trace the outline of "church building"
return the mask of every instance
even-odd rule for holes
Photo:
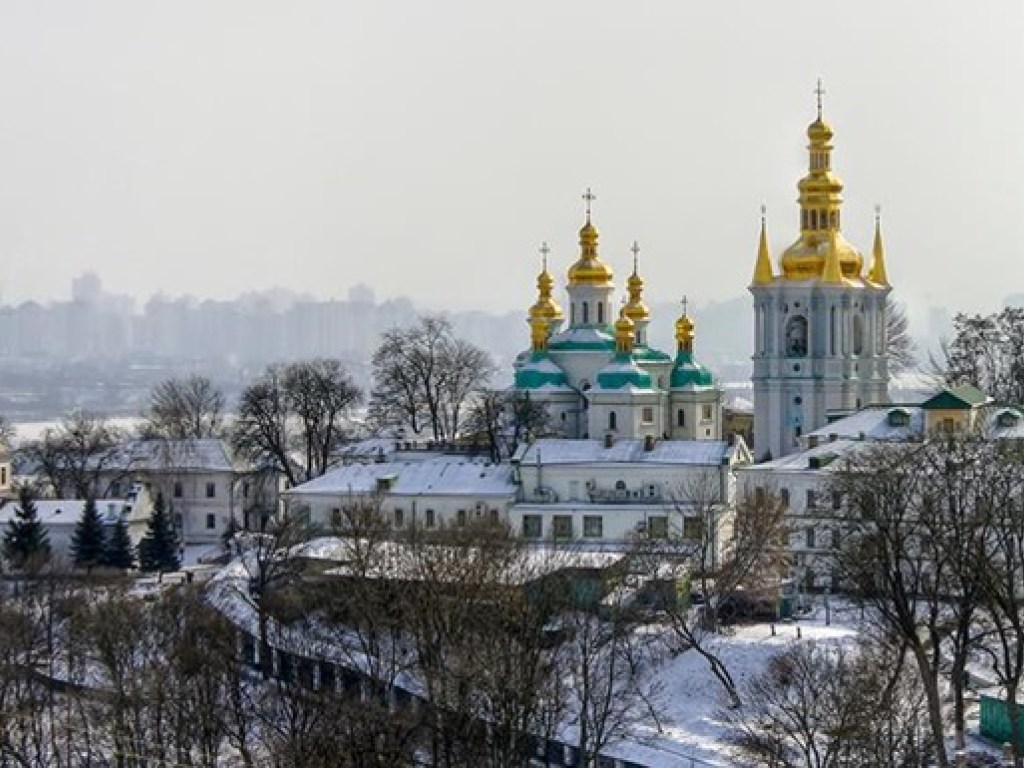
[[[769,252],[763,209],[759,247],[751,286],[755,315],[755,339],[753,361],[754,427],[754,454],[756,462],[778,458],[799,449],[801,436],[825,426],[830,420],[888,400],[886,301],[890,292],[879,220],[876,214],[873,256],[869,269],[861,253],[841,234],[842,181],[832,172],[833,129],[822,119],[819,83],[817,117],[808,127],[809,171],[799,182],[800,233],[796,241],[783,252],[776,271]]]
[[[567,272],[569,319],[552,296],[554,280],[548,270],[546,245],[542,247],[543,265],[537,279],[538,299],[529,311],[531,349],[517,357],[514,387],[546,407],[558,434],[568,439],[630,440],[722,440],[721,392],[710,371],[695,360],[693,352],[694,324],[684,308],[675,325],[677,349],[674,357],[649,345],[647,332],[652,316],[643,298],[644,282],[638,271],[638,246],[633,246],[633,271],[626,283],[626,295],[619,311],[615,312],[613,272],[598,254],[598,231],[591,221],[592,193],[586,192],[586,220],[579,234],[580,255]]]

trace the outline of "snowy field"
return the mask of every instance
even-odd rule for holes
[[[689,651],[667,661],[653,672],[665,687],[659,710],[664,719],[661,734],[653,725],[638,732],[635,739],[608,749],[608,754],[640,762],[655,768],[723,767],[736,765],[735,758],[729,754],[725,726],[716,716],[727,704],[720,684],[713,676],[705,660],[695,652]],[[714,639],[711,644],[729,669],[741,691],[748,680],[762,672],[770,658],[799,642],[849,642],[855,638],[859,610],[851,608],[831,611],[831,624],[826,626],[824,608],[820,606],[797,622],[777,624],[774,637],[769,623],[739,626],[731,633]],[[801,638],[796,638],[799,627]]]

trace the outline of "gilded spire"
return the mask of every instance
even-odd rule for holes
[[[695,325],[692,320],[688,317],[687,308],[688,301],[685,295],[682,300],[682,312],[675,324],[675,336],[677,343],[677,348],[679,352],[687,352],[692,353],[693,347]]]
[[[881,207],[876,205],[875,210],[875,228],[873,248],[873,259],[868,278],[873,283],[877,285],[889,286],[885,262],[885,255],[880,222]]]
[[[758,251],[753,278],[753,284],[758,285],[769,284],[773,281],[774,277],[770,253],[768,245],[766,230],[766,206],[761,204],[761,220],[760,235]]]
[[[840,261],[837,239],[839,234],[835,231],[830,231],[823,272],[821,279],[823,283],[834,284],[838,284],[842,283],[843,277]]]
[[[630,250],[633,254],[633,271],[627,282],[627,287],[629,298],[628,303],[624,306],[624,311],[628,317],[636,323],[648,322],[650,318],[650,311],[643,299],[644,282],[638,272],[638,256],[640,249],[638,244],[635,240]]]
[[[588,187],[583,196],[585,203],[586,221],[579,234],[580,254],[579,258],[570,268],[568,274],[570,287],[577,285],[587,285],[603,287],[612,287],[613,271],[599,258],[597,245],[599,235],[591,220],[591,206],[596,197]]]
[[[635,324],[629,317],[626,312],[626,307],[624,303],[618,320],[615,325],[616,350],[618,354],[625,355],[631,355],[634,349],[635,335]]]
[[[535,318],[543,318],[550,325],[554,322],[560,321],[565,317],[562,310],[552,297],[552,290],[555,282],[548,270],[547,257],[550,250],[547,243],[543,242],[539,250],[542,257],[542,269],[537,278],[538,297],[536,303],[529,309],[529,316],[531,320]]]
[[[825,279],[826,263],[833,252],[837,255],[842,276],[848,278],[860,277],[863,267],[863,256],[841,236],[841,212],[843,183],[832,171],[831,161],[833,129],[822,117],[822,98],[825,92],[819,80],[814,92],[816,97],[816,118],[807,128],[809,158],[808,173],[798,182],[800,213],[800,239],[786,250],[780,260],[782,276],[791,280]]]

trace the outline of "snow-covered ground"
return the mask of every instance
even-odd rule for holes
[[[658,710],[664,720],[660,734],[653,723],[638,732],[635,739],[621,743],[607,750],[608,754],[640,762],[655,768],[688,768],[691,758],[695,767],[736,765],[729,753],[725,726],[717,716],[726,704],[720,683],[713,676],[705,660],[692,650],[670,659],[651,672],[663,684],[664,696]],[[713,645],[741,689],[748,680],[762,672],[770,658],[797,642],[848,642],[857,635],[855,625],[860,612],[852,610],[832,610],[830,625],[826,625],[824,610],[821,606],[797,622],[776,624],[774,637],[769,623],[738,626],[730,633],[714,639]]]

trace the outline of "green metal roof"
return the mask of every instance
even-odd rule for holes
[[[670,388],[679,388],[689,386],[710,386],[714,385],[714,379],[709,369],[698,363],[694,359],[691,351],[679,350],[671,375],[670,382]]]
[[[611,363],[600,371],[597,376],[597,386],[602,389],[620,389],[631,386],[642,389],[650,389],[652,385],[651,375],[637,365],[629,353],[617,353]]]
[[[517,389],[538,389],[546,387],[568,387],[568,380],[564,371],[555,364],[545,352],[536,352],[531,354],[528,360],[516,369],[514,382]]]
[[[988,396],[979,389],[969,384],[964,384],[953,387],[947,387],[921,404],[921,408],[928,410],[968,410],[984,404],[989,401]]]

